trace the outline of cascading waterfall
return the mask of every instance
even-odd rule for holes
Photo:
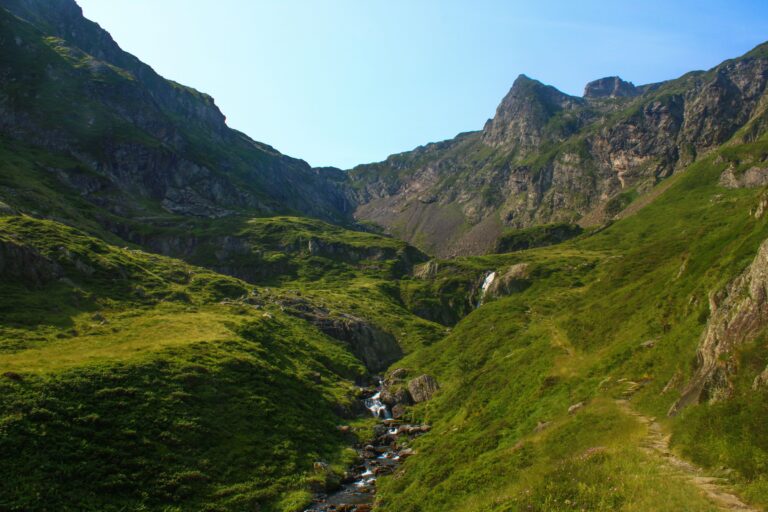
[[[482,304],[487,291],[497,277],[497,273],[495,271],[491,271],[486,275],[481,287],[479,301],[478,299],[477,308]]]
[[[380,378],[375,394],[364,400],[364,405],[373,415],[382,421],[374,430],[375,438],[368,444],[358,446],[359,461],[346,473],[340,488],[331,493],[318,492],[306,512],[370,512],[375,500],[376,484],[378,476],[392,474],[404,459],[416,452],[407,446],[412,439],[429,431],[429,425],[411,425],[393,419],[387,407],[381,400],[382,382]]]
[[[381,402],[381,390],[382,383],[380,379],[377,392],[372,396],[364,401],[365,407],[376,417],[382,419],[391,419],[391,415],[386,405]]]

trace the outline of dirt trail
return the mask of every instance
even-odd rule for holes
[[[634,410],[628,400],[616,400],[619,407],[627,414],[634,417],[647,427],[647,433],[641,447],[650,453],[661,456],[665,464],[677,475],[699,488],[709,500],[722,510],[729,511],[741,511],[760,512],[760,510],[747,505],[738,497],[729,490],[725,479],[706,475],[703,469],[674,455],[670,450],[670,436],[664,433],[660,424],[655,419],[644,415]]]

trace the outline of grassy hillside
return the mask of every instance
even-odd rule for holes
[[[322,487],[349,463],[348,439],[334,427],[357,413],[354,382],[368,373],[344,343],[331,339],[306,322],[283,312],[274,292],[168,258],[113,246],[58,223],[21,216],[0,216],[0,273],[2,277],[0,340],[0,508],[14,510],[153,509],[260,510],[295,510],[309,498],[311,488]],[[316,461],[332,462],[331,470],[318,472],[312,468]],[[340,308],[352,300],[338,301]]]
[[[436,375],[443,389],[433,400],[417,407],[412,414],[434,425],[433,434],[417,441],[418,455],[407,461],[398,476],[381,481],[380,499],[382,511],[643,510],[714,510],[694,484],[674,474],[662,457],[641,448],[650,431],[619,400],[630,398],[629,409],[659,419],[664,430],[673,434],[673,448],[732,483],[745,496],[758,505],[768,506],[765,423],[768,418],[764,391],[752,391],[751,384],[768,359],[763,337],[740,349],[735,398],[716,404],[694,406],[672,419],[665,415],[693,372],[697,345],[709,315],[708,295],[721,289],[752,261],[760,243],[768,236],[766,220],[755,213],[765,193],[760,189],[724,189],[717,184],[721,172],[730,165],[742,170],[763,160],[768,151],[766,139],[727,148],[700,161],[678,176],[655,202],[602,231],[560,245],[511,254],[456,260],[452,263],[477,276],[477,269],[502,271],[511,264],[525,262],[531,267],[532,284],[524,290],[486,303],[459,322],[445,339],[408,356],[396,365]]]
[[[236,213],[252,215],[273,215],[279,213],[298,213],[344,222],[348,202],[340,185],[343,175],[337,170],[312,170],[306,162],[289,157],[226,126],[225,119],[210,96],[157,75],[154,70],[120,48],[102,28],[83,17],[80,7],[72,0],[45,2],[9,0],[0,7],[0,94],[3,104],[3,137],[68,157],[69,165],[49,169],[60,184],[74,186],[82,200],[125,220],[169,211],[181,216],[215,218]]]
[[[729,283],[750,265],[768,234],[768,188],[725,188],[750,180],[764,184],[768,157],[765,45],[709,71],[642,88],[637,98],[549,101],[556,91],[525,78],[494,124],[512,127],[527,115],[540,142],[522,144],[532,133],[472,132],[352,170],[316,169],[228,128],[210,96],[164,79],[118,47],[100,27],[84,19],[74,1],[6,0],[0,14],[0,511],[134,510],[300,512],[319,491],[333,490],[358,455],[353,445],[370,442],[374,421],[361,406],[362,390],[382,368],[405,368],[407,377],[429,374],[441,383],[435,397],[405,410],[405,420],[427,425],[416,438],[394,474],[377,479],[377,512],[443,512],[720,510],[731,491],[755,507],[768,507],[768,385],[768,353],[762,323],[768,321],[768,290],[754,291],[766,311],[751,337],[715,362],[733,395],[667,415],[698,368],[697,350]],[[496,242],[496,254],[435,260],[410,245],[351,220],[356,213],[439,254],[474,254]],[[393,400],[408,394],[398,379]]]

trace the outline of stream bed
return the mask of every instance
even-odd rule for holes
[[[387,406],[380,401],[381,383],[375,391],[363,400],[365,407],[381,421],[374,429],[374,439],[368,443],[356,446],[360,458],[358,463],[350,468],[339,489],[329,493],[319,493],[314,496],[312,505],[304,512],[370,512],[373,508],[375,498],[377,478],[394,472],[403,460],[415,453],[408,445],[411,439],[430,430],[429,425],[412,425],[393,419]]]

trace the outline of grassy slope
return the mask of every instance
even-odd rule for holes
[[[0,304],[0,389],[0,508],[15,510],[70,510],[175,509],[240,510],[262,504],[264,510],[293,510],[309,497],[308,489],[332,476],[312,471],[313,462],[324,459],[344,468],[349,456],[343,448],[350,442],[333,428],[342,420],[335,414],[354,401],[352,381],[366,371],[342,344],[321,334],[307,323],[288,316],[245,283],[170,259],[115,247],[54,222],[22,217],[1,217],[0,240],[20,245],[59,263],[63,277],[40,285],[4,274]],[[248,303],[237,299],[250,293]]]
[[[643,427],[621,413],[612,400],[625,394],[632,382],[641,384],[631,403],[645,413],[662,418],[693,369],[696,347],[708,315],[707,294],[722,287],[751,261],[760,242],[768,235],[765,220],[752,217],[761,190],[726,190],[716,185],[720,172],[732,161],[745,168],[768,154],[766,139],[755,143],[723,149],[721,159],[711,155],[675,178],[669,189],[650,206],[598,233],[558,246],[505,255],[465,259],[465,268],[502,269],[511,263],[524,260],[537,268],[556,262],[560,269],[542,273],[526,291],[486,304],[459,322],[448,337],[407,357],[397,365],[435,374],[444,386],[439,395],[413,413],[434,424],[433,434],[418,441],[419,455],[407,461],[400,476],[381,481],[382,511],[509,510],[707,510],[711,507],[694,488],[669,477],[654,458],[637,448]],[[744,351],[738,397],[726,404],[697,406],[674,420],[664,419],[665,427],[674,432],[675,447],[701,464],[717,469],[722,463],[736,470],[729,476],[757,503],[768,504],[764,483],[766,439],[762,426],[768,418],[764,397],[753,397],[748,385],[766,361],[763,341]],[[583,401],[587,405],[575,414],[567,414],[568,406]],[[656,340],[653,348],[641,347],[642,342]],[[674,376],[672,390],[662,391]],[[551,422],[537,433],[539,422]]]

